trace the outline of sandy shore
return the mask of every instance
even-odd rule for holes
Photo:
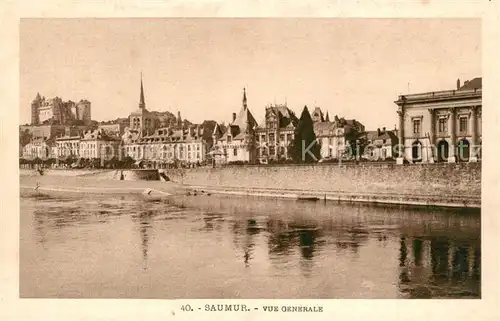
[[[59,175],[47,176],[20,176],[20,189],[21,195],[24,193],[33,193],[38,185],[38,191],[46,193],[75,193],[98,194],[143,194],[148,193],[155,196],[165,196],[179,194],[186,194],[185,188],[179,184],[171,182],[155,181],[131,181],[109,180],[97,180],[93,177],[79,176],[69,176]]]

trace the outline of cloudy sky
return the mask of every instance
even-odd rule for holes
[[[317,105],[332,115],[358,119],[369,129],[386,126],[392,129],[397,122],[395,101],[398,94],[454,89],[458,77],[463,81],[481,75],[481,20],[463,19],[249,19],[23,19],[20,26],[20,124],[30,122],[30,104],[37,92],[46,97],[60,96],[65,100],[89,99],[92,103],[92,119],[108,120],[126,116],[138,106],[141,71],[144,78],[146,105],[149,110],[180,112],[183,117],[195,122],[210,119],[226,122],[240,109],[243,87],[247,87],[248,105],[258,122],[262,120],[266,103],[287,103],[298,115],[306,104],[310,109]]]

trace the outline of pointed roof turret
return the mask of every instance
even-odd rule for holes
[[[244,88],[242,103],[243,103],[243,108],[245,108],[246,110],[247,106],[247,101],[246,92],[246,88]]]
[[[330,122],[329,117],[328,111],[327,111],[325,119],[325,122]]]
[[[139,108],[143,109],[145,108],[145,104],[144,91],[143,86],[142,71],[141,73],[141,80],[140,95]]]

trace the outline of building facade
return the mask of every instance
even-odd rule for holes
[[[397,132],[396,130],[388,130],[387,131],[385,127],[381,129],[380,128],[375,131],[365,131],[365,137],[367,145],[364,150],[363,157],[368,160],[374,160],[372,161],[393,159],[397,156],[395,152],[398,143]]]
[[[291,158],[288,154],[288,149],[294,138],[295,129],[298,123],[298,119],[294,113],[285,105],[270,105],[265,107],[265,119],[263,123],[256,128],[255,132],[256,152],[256,156],[259,163],[267,164],[271,161],[287,160]]]
[[[97,129],[90,131],[86,132],[80,140],[79,149],[79,157],[83,158],[90,159],[96,158],[104,160],[109,160],[114,157],[118,159],[120,158],[120,139],[117,137],[109,135],[102,129]]]
[[[351,136],[360,134],[365,131],[364,125],[355,119],[346,119],[342,117],[335,116],[333,121],[329,121],[328,112],[324,121],[320,121],[314,122],[314,130],[317,140],[320,145],[320,152],[321,158],[342,159],[349,158],[348,152],[349,144],[352,139]],[[316,111],[316,113],[322,115],[322,112],[320,113]]]
[[[244,88],[242,107],[238,114],[234,113],[231,121],[224,132],[220,126],[215,127],[213,136],[214,146],[213,154],[215,162],[220,164],[236,162],[255,163],[257,159],[257,151],[255,139],[255,131],[257,127],[257,122],[248,108],[247,103],[246,92]]]
[[[477,162],[481,157],[482,131],[482,78],[474,78],[472,81],[466,81],[462,87],[458,79],[456,90],[450,90],[399,96],[397,101],[399,121],[398,140],[403,144],[397,161],[400,165],[406,160],[412,163],[455,162]]]
[[[80,157],[80,140],[83,138],[79,135],[75,136],[64,136],[55,138],[57,149],[57,158],[76,157]]]
[[[39,158],[43,160],[51,158],[57,158],[57,150],[54,138],[40,137],[33,139],[27,144],[22,148],[22,157],[26,159],[32,159]]]
[[[202,125],[192,125],[186,128],[175,128],[170,127],[158,129],[151,135],[141,137],[137,131],[127,131],[124,135],[122,140],[124,153],[136,161],[137,163],[144,162],[147,166],[155,168],[164,168],[172,165],[179,166],[188,166],[198,164],[202,164],[206,159],[207,148],[204,139],[204,131]]]

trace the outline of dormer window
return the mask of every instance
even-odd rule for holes
[[[227,142],[230,143],[231,143],[231,141],[232,137],[228,135],[227,138]]]

